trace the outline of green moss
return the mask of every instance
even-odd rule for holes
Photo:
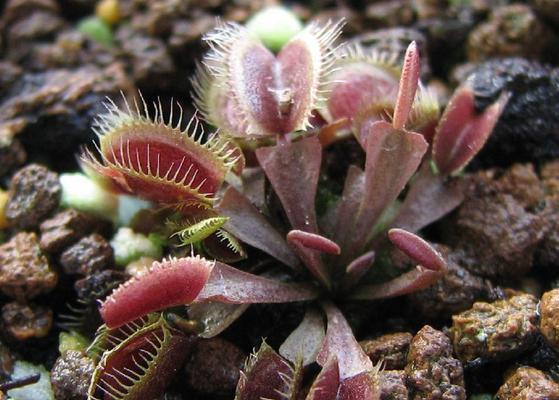
[[[70,350],[85,351],[89,345],[89,340],[82,335],[74,331],[68,332],[61,332],[59,335],[59,352],[62,354]]]

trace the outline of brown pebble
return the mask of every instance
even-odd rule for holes
[[[42,249],[50,253],[55,254],[60,252],[88,234],[99,231],[104,229],[104,222],[88,214],[72,209],[67,209],[57,213],[52,217],[42,222],[40,226],[41,237],[40,238],[40,244]]]
[[[24,304],[14,302],[5,304],[2,308],[2,330],[7,336],[17,341],[23,341],[34,338],[41,338],[46,336],[51,330],[53,323],[53,312],[48,308],[40,305]]]
[[[455,354],[463,361],[471,361],[477,358],[488,360],[498,360],[507,359],[532,347],[535,343],[537,335],[537,299],[531,295],[521,293],[506,300],[499,300],[492,303],[476,302],[470,309],[452,317],[453,321],[451,332]]]
[[[544,224],[541,217],[525,209],[512,195],[499,193],[493,196],[484,196],[466,200],[458,211],[455,224],[453,228],[454,245],[467,256],[458,261],[472,272],[487,277],[502,277],[510,279],[524,275],[531,269],[536,247],[544,234]]]
[[[495,8],[492,12],[488,21],[478,25],[469,35],[467,46],[468,60],[473,61],[479,61],[491,58],[518,56],[526,58],[539,58],[553,37],[550,30],[540,19],[528,5],[520,4],[512,4]]]
[[[80,351],[70,350],[60,356],[56,361],[51,372],[51,382],[56,399],[73,400],[86,400],[89,385],[94,369],[94,364],[92,360]]]
[[[403,369],[406,364],[407,354],[412,337],[411,333],[399,332],[384,335],[374,339],[364,340],[360,342],[362,348],[372,361],[375,364],[382,362],[383,368],[390,370]]]
[[[542,180],[546,191],[545,202],[545,206],[541,213],[543,219],[546,226],[546,232],[543,239],[538,246],[535,256],[538,264],[553,270],[559,265],[559,161],[554,161],[546,164],[542,167],[541,172]]]
[[[380,390],[380,400],[408,400],[409,396],[408,390],[406,386],[405,376],[405,372],[400,370],[383,370],[379,372]]]
[[[411,342],[405,372],[411,399],[416,400],[466,400],[466,393],[464,387],[463,369],[460,361],[452,357],[452,346],[450,340],[444,333],[426,325],[415,335]]]
[[[91,303],[97,300],[101,300],[115,288],[128,279],[128,276],[124,273],[120,271],[109,269],[98,272],[95,272],[75,282],[74,287],[80,300],[85,303]]]
[[[35,164],[31,164],[18,171],[12,178],[9,191],[9,200],[6,207],[6,217],[10,223],[10,225],[23,230],[36,228],[44,218],[45,218],[59,206],[62,189],[57,174],[40,165]]]
[[[507,378],[505,382],[499,389],[495,397],[496,400],[559,400],[559,384],[554,381],[543,372],[534,368],[524,366],[519,368]]]
[[[92,234],[81,239],[76,243],[65,250],[60,257],[60,263],[66,274],[75,275],[75,274],[88,275],[102,270],[110,266],[113,262],[113,251],[108,241],[99,234]]]
[[[47,259],[42,253],[35,233],[20,232],[13,237],[10,241],[0,246],[0,289],[4,294],[21,302],[31,299],[40,294],[49,292],[56,286],[58,279],[56,272],[52,270]]]
[[[549,344],[557,351],[559,351],[559,289],[554,289],[543,294],[540,303],[540,319],[539,326],[541,332]]]
[[[209,395],[229,395],[233,393],[240,375],[240,371],[244,364],[246,356],[241,350],[231,343],[221,338],[212,338],[212,339],[200,341],[196,346],[190,358],[187,362],[185,368],[186,378],[189,385],[200,394]]]
[[[442,255],[446,262],[447,270],[443,277],[430,286],[422,290],[412,293],[409,297],[411,303],[416,310],[420,311],[422,315],[431,318],[448,318],[455,313],[463,311],[471,307],[476,300],[485,299],[491,291],[491,287],[489,283],[481,278],[471,273],[456,262],[460,258],[460,254],[454,254],[450,248],[442,245],[435,245],[436,250]]]

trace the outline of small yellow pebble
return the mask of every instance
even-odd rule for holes
[[[4,229],[8,227],[9,225],[8,221],[7,221],[5,213],[8,200],[8,196],[7,192],[0,190],[0,229]]]
[[[95,12],[96,16],[108,24],[113,25],[119,22],[121,17],[120,12],[120,8],[118,0],[102,0],[97,3]]]

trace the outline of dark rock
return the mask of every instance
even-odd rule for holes
[[[74,209],[67,209],[57,213],[51,218],[42,222],[40,226],[41,235],[40,240],[41,249],[53,254],[61,252],[64,249],[73,244],[88,234],[95,232],[104,231],[106,223],[89,214],[83,213]]]
[[[406,386],[405,377],[405,372],[400,370],[383,370],[379,372],[380,392],[380,400],[408,400],[408,390]]]
[[[45,71],[49,69],[72,68],[77,68],[89,64],[93,64],[102,68],[108,66],[117,60],[117,51],[107,47],[90,38],[86,35],[80,32],[73,30],[59,32],[54,42],[50,42],[37,45],[32,48],[26,60],[25,65],[29,71]]]
[[[543,372],[531,367],[520,367],[506,379],[505,383],[501,386],[495,397],[496,400],[559,400],[559,384],[555,382]]]
[[[442,255],[446,262],[447,270],[445,275],[432,285],[425,289],[412,293],[409,297],[411,304],[415,309],[420,311],[422,315],[432,319],[441,318],[448,318],[453,314],[468,309],[476,300],[485,299],[491,294],[491,283],[471,273],[456,262],[456,259],[461,259],[460,255],[457,256],[452,253],[450,248],[442,245],[436,245],[435,247]]]
[[[6,90],[14,83],[20,78],[24,71],[20,66],[14,63],[6,61],[0,61],[0,96],[3,96]]]
[[[473,62],[492,58],[516,56],[535,59],[539,58],[552,39],[552,32],[538,17],[529,6],[522,4],[513,4],[495,8],[492,12],[488,21],[478,25],[469,35],[468,44],[468,59]]]
[[[94,369],[94,364],[92,360],[80,351],[70,350],[62,354],[56,361],[51,372],[51,382],[55,396],[57,400],[85,400],[88,398],[87,393],[89,385]]]
[[[518,203],[519,202],[525,209],[533,210],[539,206],[544,200],[545,194],[544,185],[538,176],[532,164],[514,164],[499,176],[494,170],[490,171],[485,171],[485,177],[493,180],[484,185],[484,188],[479,187],[480,190],[486,190],[485,194],[490,195],[498,193],[504,193],[512,195]]]
[[[360,344],[364,352],[367,354],[374,364],[382,362],[383,368],[390,370],[402,369],[405,367],[409,346],[413,336],[409,333],[399,332],[384,335],[374,339],[370,339],[361,341]]]
[[[507,166],[512,162],[539,161],[559,158],[559,113],[557,107],[559,103],[559,72],[536,62],[532,62],[519,58],[509,58],[485,62],[476,69],[470,78],[476,95],[476,106],[480,111],[497,99],[502,92],[510,92],[511,96],[489,140],[476,158],[477,165],[492,166],[496,165]]]
[[[368,4],[365,9],[365,22],[368,29],[374,29],[410,25],[414,18],[413,6],[409,3],[396,0],[386,0]]]
[[[543,239],[536,250],[535,259],[538,264],[556,273],[557,268],[559,265],[559,161],[548,163],[542,167],[541,174],[546,193],[545,198],[545,205],[541,213],[546,228],[546,232]]]
[[[52,37],[65,26],[64,20],[60,17],[58,3],[54,0],[9,0],[5,6],[3,14],[0,22],[0,28],[6,41],[5,42],[7,57],[10,61],[21,62],[25,58],[35,43],[44,40],[48,40]]]
[[[510,279],[522,276],[531,269],[533,262],[533,256],[537,245],[545,233],[545,227],[541,217],[528,211],[511,195],[499,193],[493,196],[484,196],[467,199],[458,210],[448,237],[452,245],[465,255],[457,262],[472,272],[487,277],[499,277]]]
[[[2,329],[5,335],[10,338],[17,341],[23,341],[34,338],[41,338],[46,336],[51,330],[53,323],[53,313],[49,308],[39,305],[23,304],[16,302],[6,303],[2,308]]]
[[[8,242],[0,246],[0,290],[6,295],[19,301],[23,302],[40,294],[49,292],[55,287],[58,279],[57,275],[51,268],[47,259],[41,252],[36,234],[32,233],[21,232],[16,235]]]
[[[542,334],[550,345],[559,353],[559,289],[555,289],[544,293],[541,299],[540,306],[540,319],[539,326]]]
[[[56,173],[50,171],[44,167],[36,164],[32,164],[23,168],[13,176],[10,184],[9,195],[9,199],[5,210],[6,217],[12,226],[21,229],[32,229],[37,228],[41,221],[56,209],[59,205],[62,189]]]
[[[455,354],[463,361],[469,361],[479,358],[486,360],[499,360],[508,359],[532,347],[536,342],[538,330],[536,325],[537,317],[537,299],[530,295],[521,294],[506,300],[500,300],[492,303],[476,302],[471,309],[453,316],[453,323],[451,333]]]
[[[95,272],[90,275],[75,282],[74,286],[79,300],[86,304],[94,303],[98,300],[102,300],[107,295],[115,288],[128,279],[128,276],[123,272],[110,269],[98,272]]]
[[[113,264],[113,251],[108,241],[99,234],[92,234],[81,239],[63,252],[60,257],[60,263],[66,273],[72,275],[76,274],[89,275],[102,270]]]
[[[29,153],[36,152],[48,157],[53,164],[75,167],[75,161],[72,155],[76,153],[81,145],[90,143],[96,137],[91,128],[94,118],[104,109],[102,105],[106,95],[118,100],[121,90],[128,94],[133,87],[125,72],[122,64],[115,63],[105,68],[88,65],[75,69],[55,69],[44,72],[23,74],[0,99],[0,138],[18,136]]]
[[[187,362],[185,368],[186,379],[189,385],[200,394],[217,396],[222,395],[231,395],[234,391],[238,381],[241,368],[243,367],[246,356],[241,350],[231,343],[221,338],[215,338],[207,340],[202,340],[196,345],[190,358]]]
[[[467,399],[464,387],[463,370],[460,361],[452,357],[452,346],[450,340],[445,334],[426,325],[413,337],[410,347],[407,364],[405,369],[406,379],[410,393],[410,399],[417,400],[450,400]]]
[[[174,62],[164,42],[160,39],[140,34],[127,26],[123,26],[118,30],[117,35],[118,40],[121,45],[126,56],[130,58],[133,77],[138,86],[159,90],[166,88],[170,88],[173,80],[176,69]]]
[[[4,176],[15,168],[21,166],[25,161],[27,156],[25,150],[21,144],[17,139],[12,139],[10,140],[0,140],[0,178]]]
[[[550,20],[555,22],[559,22],[559,0],[530,0],[529,2],[532,7],[540,14],[544,17]]]

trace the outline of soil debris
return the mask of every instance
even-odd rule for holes
[[[497,361],[507,359],[529,349],[535,345],[538,333],[537,324],[537,299],[531,295],[525,294],[520,294],[505,300],[499,300],[492,303],[482,302],[476,302],[471,309],[458,314],[452,317],[453,323],[450,330],[455,353],[459,359],[465,362],[478,359]]]
[[[463,369],[459,360],[453,358],[451,341],[444,333],[426,325],[415,335],[411,342],[405,371],[407,384],[410,391],[410,399],[417,400],[466,400],[466,393],[464,387]]]
[[[2,308],[2,331],[10,338],[17,341],[25,341],[34,338],[41,338],[47,336],[53,325],[53,312],[48,308],[40,305],[30,304],[23,304],[16,302],[11,302],[6,304]]]
[[[58,175],[45,167],[37,164],[31,164],[21,169],[13,176],[10,184],[9,199],[6,208],[6,217],[11,226],[24,230],[37,228],[42,220],[49,216],[59,206],[62,190],[62,188],[58,179]]]
[[[6,295],[21,302],[31,299],[42,293],[48,293],[56,286],[58,279],[58,275],[51,267],[47,258],[41,251],[36,233],[19,232],[6,243],[0,246],[0,290]]]
[[[87,392],[94,369],[94,364],[92,360],[80,351],[72,350],[68,350],[61,355],[56,361],[51,372],[51,381],[56,399],[73,400],[83,400],[87,399]]]
[[[382,362],[383,367],[387,370],[392,370],[403,369],[406,364],[407,356],[412,337],[411,333],[400,332],[387,334],[374,339],[370,339],[361,341],[360,344],[362,348],[374,364]]]
[[[191,356],[187,362],[185,368],[186,379],[189,385],[197,392],[201,394],[219,396],[230,395],[234,392],[246,355],[237,347],[231,343],[221,338],[213,338],[208,340],[201,340],[196,344]]]
[[[105,238],[98,234],[94,233],[81,239],[77,242],[66,249],[60,256],[60,263],[66,274],[73,275],[82,275],[86,276],[107,268],[114,264],[113,250],[109,243]]]
[[[505,382],[500,388],[495,397],[496,400],[555,400],[559,399],[559,385],[543,372],[534,368],[524,366],[517,369],[507,378]]]

